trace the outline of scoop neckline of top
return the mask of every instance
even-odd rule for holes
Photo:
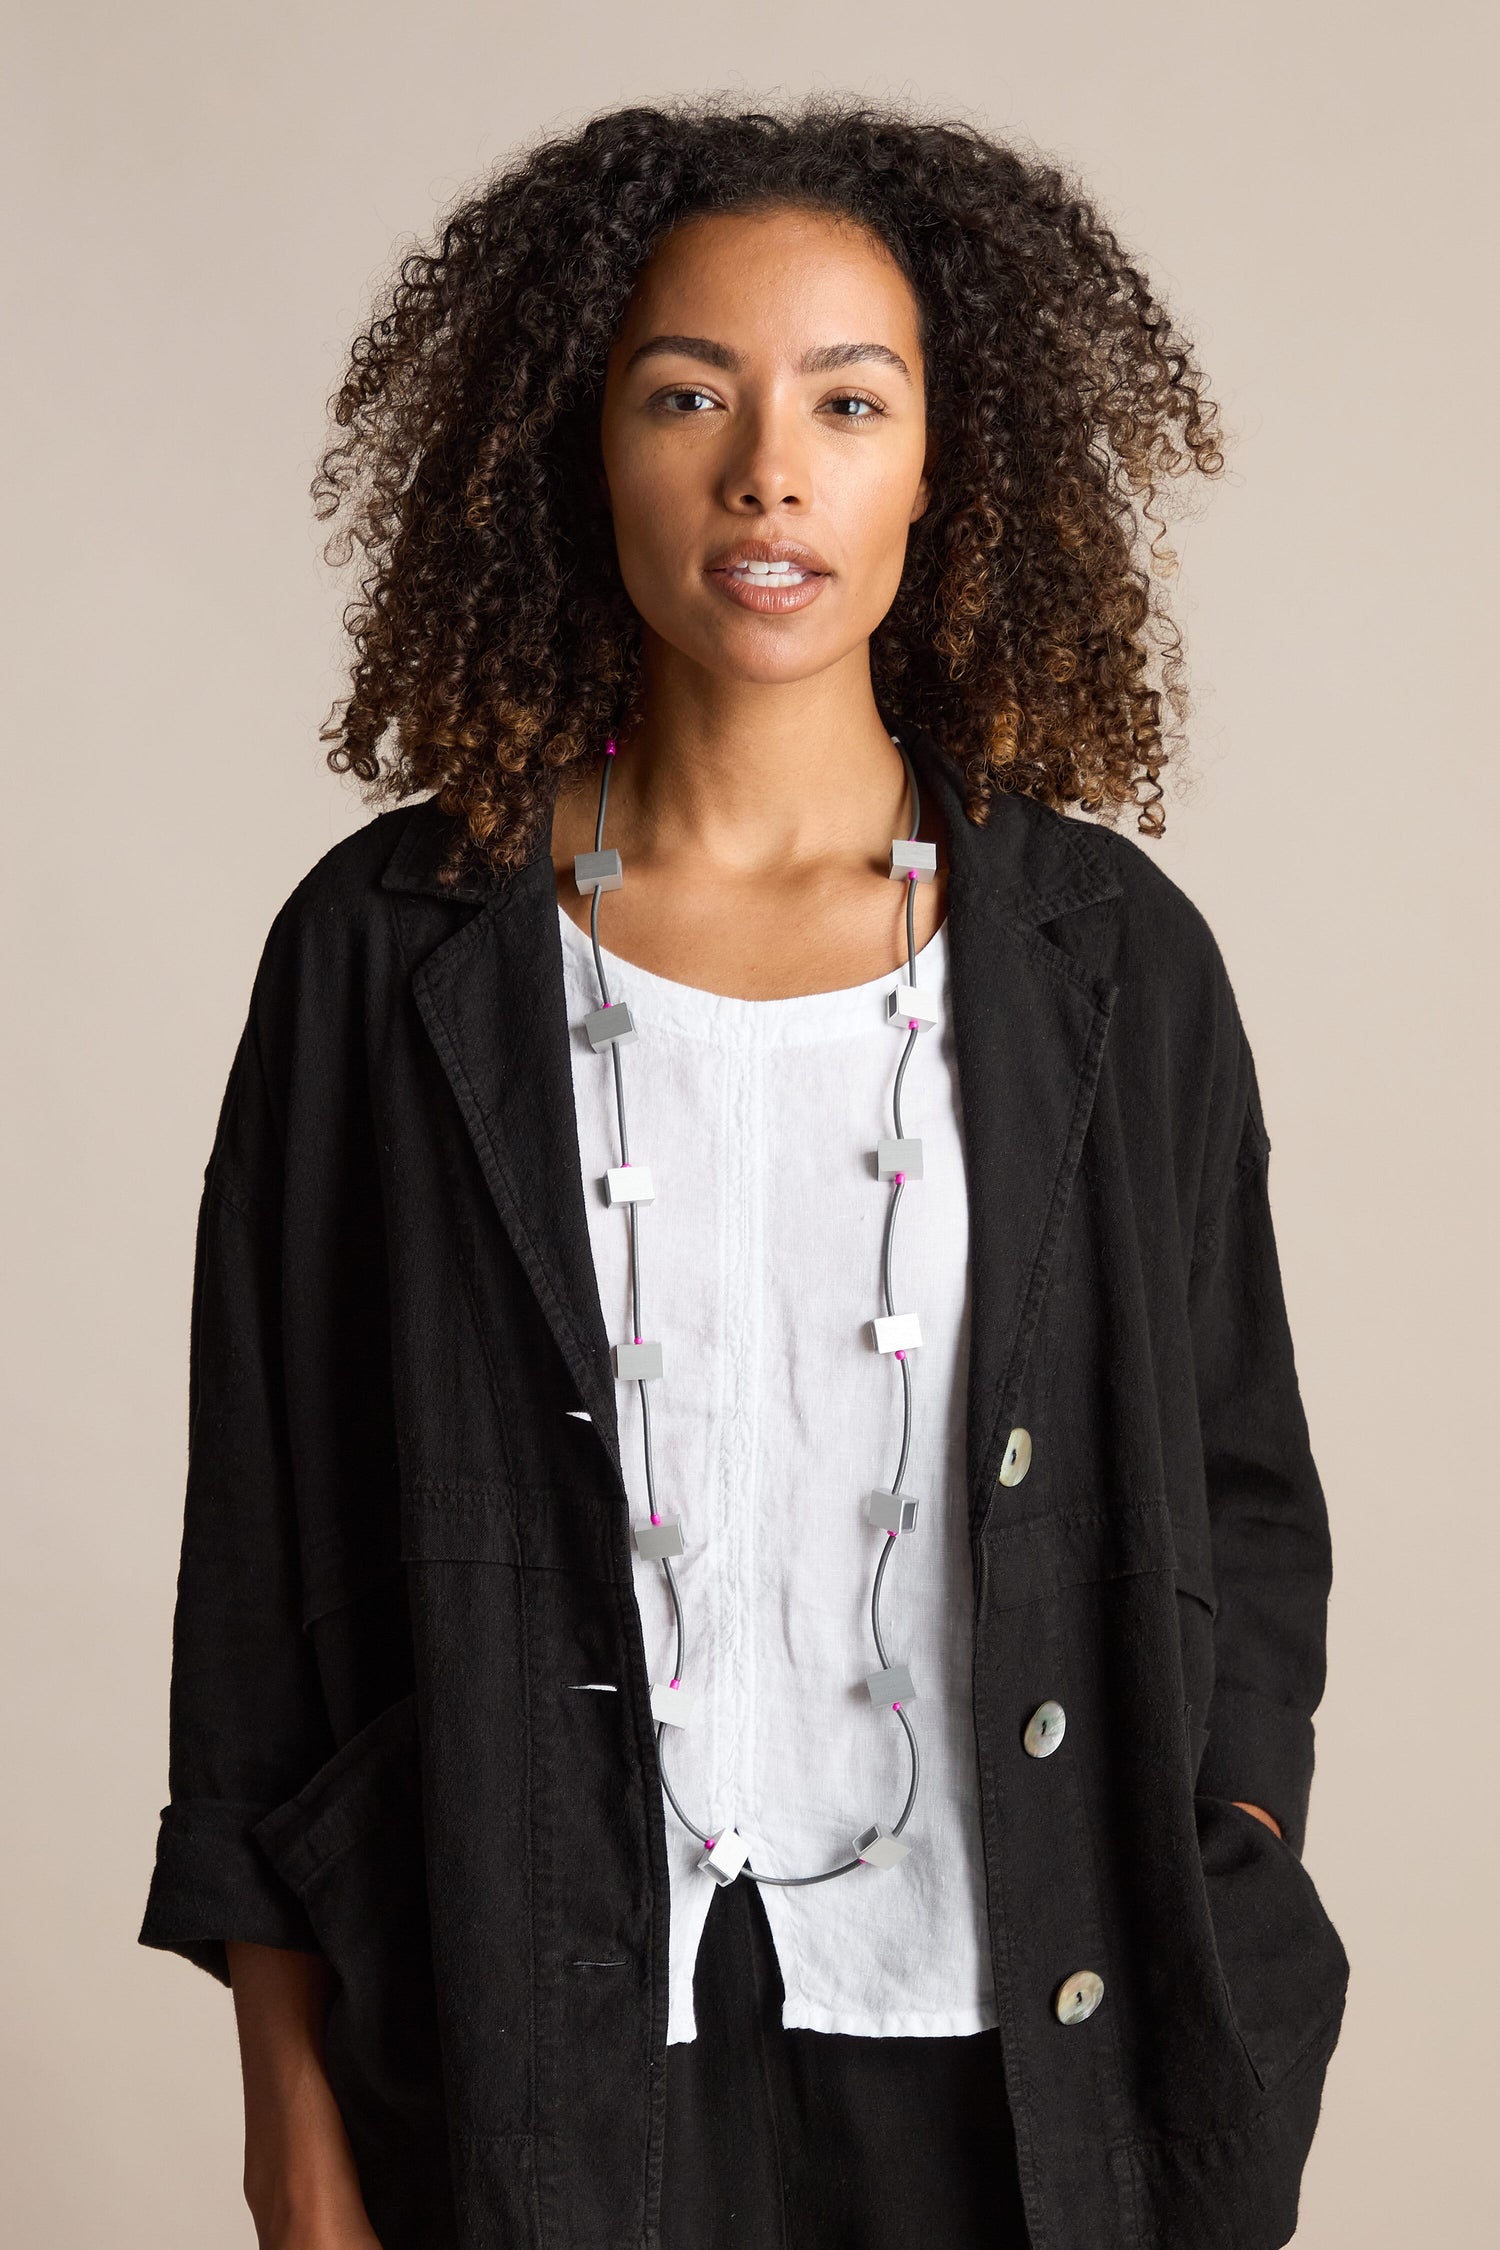
[[[807,993],[755,999],[722,993],[665,977],[615,953],[601,942],[600,950],[605,962],[646,991],[652,991],[685,1007],[697,1006],[714,1013],[733,1013],[767,1022],[779,1015],[788,1018],[797,1013],[826,1012],[847,1003],[868,1002],[907,977],[908,964],[905,958],[880,975],[856,984]],[[556,909],[565,944],[571,943],[579,959],[593,965],[593,943],[558,902]],[[948,919],[946,912],[931,936],[915,954],[917,970],[945,947]]]

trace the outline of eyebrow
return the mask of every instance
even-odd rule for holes
[[[743,371],[742,357],[729,346],[710,338],[665,333],[646,340],[631,355],[628,368],[654,357],[681,356],[734,373]],[[876,363],[889,366],[910,382],[910,370],[902,357],[887,345],[868,341],[834,343],[814,348],[804,355],[798,371],[804,374],[820,374],[858,363]]]
[[[910,372],[904,359],[890,347],[876,342],[852,342],[832,344],[817,348],[804,355],[800,371],[807,374],[827,373],[847,365],[872,362],[889,366],[910,382]]]

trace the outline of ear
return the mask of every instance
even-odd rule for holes
[[[586,422],[578,434],[579,451],[585,455],[584,471],[586,483],[592,487],[595,498],[606,514],[611,514],[611,498],[608,485],[602,437],[602,415],[596,411],[591,420]]]
[[[934,445],[930,436],[922,472],[909,517],[909,525],[915,523],[926,513],[931,497],[931,488],[934,465]]]

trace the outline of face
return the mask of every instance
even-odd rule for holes
[[[663,242],[639,282],[609,363],[601,425],[604,471],[624,586],[645,623],[648,663],[668,650],[718,677],[770,684],[805,679],[861,651],[895,599],[910,527],[926,505],[926,414],[916,301],[893,258],[863,227],[815,212],[781,209],[766,213],[710,216],[686,223]]]

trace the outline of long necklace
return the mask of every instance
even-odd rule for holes
[[[639,1384],[649,1521],[632,1525],[636,1552],[663,1567],[675,1619],[675,1658],[670,1679],[651,1683],[651,1696],[663,1790],[677,1817],[704,1849],[696,1865],[724,1885],[742,1872],[754,1881],[790,1887],[823,1882],[862,1866],[893,1868],[911,1849],[903,1834],[915,1804],[920,1774],[919,1749],[908,1708],[916,1693],[908,1666],[891,1660],[882,1631],[881,1594],[888,1561],[899,1538],[915,1530],[920,1501],[902,1489],[911,1447],[913,1391],[909,1353],[921,1344],[919,1315],[896,1309],[891,1283],[894,1227],[906,1184],[922,1177],[922,1140],[902,1134],[902,1082],[917,1036],[938,1021],[933,997],[916,989],[915,885],[936,875],[936,845],[918,841],[921,809],[916,775],[906,749],[892,736],[905,766],[913,809],[910,834],[891,842],[890,876],[904,882],[907,978],[888,995],[887,1019],[906,1034],[892,1089],[893,1135],[878,1139],[877,1179],[891,1183],[880,1259],[884,1312],[870,1321],[875,1349],[892,1357],[902,1376],[903,1426],[898,1462],[891,1486],[866,1495],[864,1521],[882,1535],[872,1584],[870,1622],[880,1668],[865,1675],[872,1707],[888,1706],[902,1725],[909,1754],[910,1781],[902,1811],[889,1829],[873,1823],[852,1838],[852,1856],[807,1875],[765,1875],[750,1866],[748,1844],[733,1827],[714,1834],[684,1811],[666,1771],[667,1730],[690,1723],[697,1694],[687,1683],[685,1617],[672,1558],[686,1551],[682,1521],[660,1513],[656,1495],[648,1385],[663,1373],[662,1343],[644,1336],[638,1212],[656,1198],[650,1165],[632,1160],[627,1127],[621,1049],[640,1037],[626,1001],[612,999],[598,934],[600,896],[623,885],[622,854],[603,844],[610,777],[617,748],[609,741],[602,766],[593,852],[574,855],[577,891],[590,897],[590,931],[601,1004],[583,1022],[591,1048],[612,1058],[620,1161],[608,1169],[603,1183],[608,1204],[624,1210],[629,1233],[631,1338],[612,1347],[615,1376]]]

